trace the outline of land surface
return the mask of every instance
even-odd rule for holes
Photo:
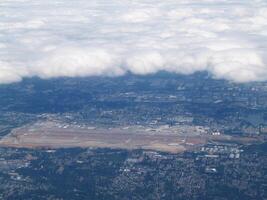
[[[11,200],[21,199],[30,200],[34,199],[47,200],[79,200],[83,199],[98,200],[116,200],[120,199],[131,200],[145,199],[150,200],[160,199],[164,200],[187,199],[198,200],[202,199],[211,200],[215,199],[226,200],[267,200],[267,143],[267,82],[240,84],[210,78],[209,74],[179,75],[161,73],[149,76],[137,76],[129,75],[120,77],[63,78],[43,80],[36,78],[26,79],[18,83],[0,86],[0,199]],[[152,148],[147,151],[140,148]],[[172,151],[182,153],[167,153]]]
[[[170,128],[160,129],[145,129],[128,127],[124,128],[103,128],[87,127],[63,125],[53,122],[38,122],[34,124],[28,125],[15,129],[9,134],[4,137],[0,140],[0,146],[23,148],[62,148],[83,147],[102,148],[125,149],[131,150],[134,149],[140,149],[153,150],[173,153],[177,153],[196,148],[205,144],[209,141],[227,141],[231,140],[248,143],[253,141],[252,139],[242,138],[236,138],[225,135],[209,135],[202,131],[202,132],[196,128],[188,127],[184,131],[177,129],[175,131]]]
[[[194,144],[194,145],[203,144],[206,142],[204,138],[199,135],[192,136],[185,139],[185,137],[180,135],[163,132],[157,133],[151,130],[132,130],[116,128],[96,128],[66,127],[58,125],[52,122],[45,122],[41,123],[37,123],[33,125],[21,127],[14,130],[8,135],[4,137],[0,140],[0,146],[35,148],[62,148],[81,147],[104,148],[137,149],[151,149],[155,150],[175,153],[184,151],[187,146]]]

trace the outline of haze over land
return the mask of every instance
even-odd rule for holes
[[[263,0],[231,0],[227,1],[197,0],[168,0],[164,1],[156,0],[70,0],[1,0],[0,8],[0,83],[9,83],[19,81],[26,77],[37,76],[43,78],[59,77],[64,76],[70,77],[102,75],[107,76],[118,76],[130,72],[136,74],[149,74],[164,70],[176,73],[189,74],[199,71],[207,71],[215,78],[225,79],[237,82],[262,81],[267,80],[267,2]]]

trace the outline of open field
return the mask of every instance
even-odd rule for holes
[[[81,147],[104,148],[138,149],[148,149],[167,152],[176,153],[185,151],[185,150],[194,148],[198,146],[204,145],[207,141],[212,140],[218,141],[223,140],[230,140],[234,138],[222,135],[214,137],[210,135],[197,133],[173,133],[169,131],[165,131],[157,132],[150,130],[110,128],[110,129],[105,128],[73,127],[60,126],[53,122],[40,122],[35,124],[22,127],[14,130],[8,135],[4,137],[0,140],[0,146],[24,148],[62,148]]]
[[[36,148],[63,148],[76,147],[111,148],[134,149],[151,149],[155,150],[175,153],[184,151],[186,149],[196,145],[204,144],[207,140],[199,135],[186,136],[167,132],[160,132],[160,133],[149,130],[133,130],[114,128],[110,129],[98,128],[100,129],[88,128],[67,127],[62,126],[60,127],[52,122],[43,122],[28,126],[23,127],[13,130],[11,133],[0,140],[0,146]]]

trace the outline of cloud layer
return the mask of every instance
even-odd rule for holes
[[[0,8],[0,83],[8,83],[19,81],[25,77],[38,76],[42,78],[47,78],[65,76],[69,77],[98,75],[113,76],[123,75],[128,72],[136,74],[148,74],[163,70],[176,73],[189,74],[199,71],[207,71],[215,78],[220,78],[238,82],[260,81],[267,80],[267,4],[265,0],[130,0],[9,0],[1,0]]]

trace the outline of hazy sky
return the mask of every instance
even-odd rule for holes
[[[267,0],[262,0],[0,0],[0,83],[8,83],[20,80],[24,77],[38,76],[42,78],[65,76],[71,77],[80,76],[100,75],[115,76],[131,72],[135,74],[145,74],[154,73],[160,70],[165,70],[170,72],[188,74],[198,71],[208,71],[215,78],[221,78],[238,82],[258,81],[267,80]]]

